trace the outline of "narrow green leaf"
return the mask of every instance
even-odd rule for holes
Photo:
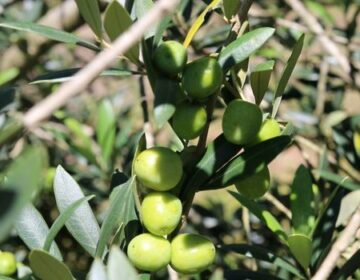
[[[105,99],[100,103],[97,114],[96,133],[97,141],[100,145],[103,157],[105,161],[109,160],[113,152],[116,134],[116,116],[114,111],[112,105],[109,100]]]
[[[30,202],[33,192],[38,189],[42,180],[42,175],[47,162],[46,153],[41,146],[28,148],[13,161],[5,173],[5,181],[1,190],[2,194],[7,193],[6,197],[9,201],[2,202],[9,207],[0,215],[0,242],[5,239],[8,234],[15,223],[24,206]]]
[[[81,45],[82,46],[88,48],[99,52],[100,48],[88,41],[82,39],[78,37],[73,34],[60,30],[55,29],[50,27],[29,22],[18,22],[4,21],[0,23],[0,27],[8,28],[23,31],[35,33],[50,39],[53,40],[65,43]]]
[[[24,242],[30,250],[35,249],[41,249],[46,239],[46,237],[49,233],[49,229],[44,219],[40,213],[32,204],[28,204],[28,205],[24,207],[16,221],[15,227],[17,232],[19,236]],[[58,259],[62,261],[62,256],[58,247],[53,240],[49,244],[48,249],[49,253]]]
[[[306,271],[308,267],[309,266],[312,254],[312,243],[311,239],[307,236],[302,234],[292,234],[288,236],[288,243],[290,251],[291,251],[295,258],[301,265]]]
[[[194,174],[188,174],[191,176],[188,181],[184,190],[184,193],[187,193],[191,188],[196,190],[202,186],[212,177],[213,177],[220,168],[237,154],[242,148],[241,146],[237,145],[231,143],[226,140],[223,134],[220,134],[213,142],[209,143],[206,149],[205,153],[201,159],[197,164],[193,173]]]
[[[110,205],[103,223],[101,227],[100,237],[96,251],[96,257],[101,258],[104,254],[106,247],[106,245],[110,238],[114,230],[121,225],[125,228],[131,223],[137,220],[137,216],[135,210],[135,204],[133,194],[133,189],[136,183],[135,177],[133,177],[125,183],[115,188],[112,192],[111,196]]]
[[[321,178],[325,180],[336,184],[344,188],[352,191],[355,190],[360,190],[360,185],[352,181],[348,180],[348,177],[344,177],[336,174],[332,172],[323,170],[320,170],[319,173],[320,178]]]
[[[312,234],[313,247],[312,250],[311,266],[310,268],[313,273],[315,272],[322,261],[328,247],[332,240],[335,230],[336,226],[336,222],[340,209],[341,201],[345,194],[345,190],[338,186],[334,190],[329,198],[327,204],[323,208],[321,212],[316,221]]]
[[[113,246],[110,251],[108,262],[107,270],[108,278],[110,280],[126,279],[127,280],[138,280],[138,276],[136,271],[131,264],[124,253],[117,247]]]
[[[276,61],[271,60],[266,62],[256,65],[256,66],[251,73],[250,79],[251,85],[253,92],[255,98],[256,104],[260,104],[268,88],[269,83],[271,75],[275,62]]]
[[[193,38],[202,25],[204,23],[206,14],[218,4],[220,0],[212,0],[204,10],[198,17],[194,22],[188,32],[183,44],[186,49],[190,44]]]
[[[359,263],[360,265],[360,249],[358,249],[346,262],[339,270],[334,276],[330,276],[330,280],[344,280],[348,279],[348,277],[352,276],[355,272],[357,270],[360,268]]]
[[[116,0],[113,0],[108,6],[105,12],[104,23],[104,27],[110,39],[113,41],[133,24],[132,20],[126,9]],[[139,62],[139,45],[135,45],[124,55],[137,65]]]
[[[30,252],[29,257],[30,266],[32,271],[37,278],[44,280],[72,280],[74,279],[69,269],[66,265],[55,258],[46,252],[41,250],[35,249]]]
[[[32,80],[29,84],[55,83],[60,83],[65,82],[71,80],[76,73],[82,69],[80,68],[69,68],[71,69],[66,69],[52,72],[41,75]],[[128,69],[111,69],[101,72],[99,76],[102,77],[112,76],[113,77],[126,77],[138,74],[140,74],[139,72],[127,70]]]
[[[280,224],[275,217],[260,204],[259,203],[247,198],[244,196],[236,192],[230,191],[229,192],[230,194],[241,203],[241,205],[249,209],[249,211],[253,214],[267,226],[281,241],[286,242],[287,240],[287,235]]]
[[[62,212],[52,225],[46,237],[46,239],[44,243],[43,244],[43,250],[48,251],[49,251],[50,246],[53,242],[56,236],[61,229],[65,224],[68,219],[72,216],[76,209],[84,202],[88,201],[94,197],[96,197],[94,195],[90,196],[84,197],[74,202]]]
[[[315,220],[315,216],[313,207],[314,199],[312,189],[312,180],[310,172],[306,168],[305,166],[301,165],[297,170],[293,182],[291,186],[291,194],[290,198],[291,202],[292,224],[294,233],[298,233],[303,234],[307,236],[311,233],[314,226]]]
[[[234,66],[247,59],[250,55],[263,46],[266,41],[275,33],[275,29],[266,27],[262,28],[259,28],[244,34],[236,40],[231,43],[225,48],[221,52],[218,60],[225,72]]]
[[[201,190],[224,188],[234,183],[235,181],[246,178],[248,176],[257,172],[270,162],[282,151],[290,144],[291,138],[287,136],[280,136],[262,142],[256,145],[247,148],[244,152],[237,156],[228,163],[215,174],[208,183],[204,184]]]
[[[224,13],[225,17],[229,20],[231,20],[234,15],[236,15],[236,14],[240,7],[241,1],[231,0],[223,0],[223,5]]]
[[[286,65],[281,76],[278,86],[275,92],[275,96],[273,104],[272,117],[273,118],[275,118],[277,112],[284,92],[289,80],[292,73],[300,56],[303,47],[304,41],[304,34],[300,36],[294,47],[291,55],[288,60]]]
[[[90,271],[88,275],[88,280],[108,280],[105,268],[105,266],[101,260],[97,258],[93,261],[93,262],[91,266]]]
[[[101,15],[98,0],[75,0],[81,15],[100,41],[103,37],[102,30]]]
[[[297,269],[294,265],[282,258],[276,255],[271,251],[265,248],[258,246],[246,244],[228,244],[220,247],[220,250],[235,252],[243,255],[250,258],[255,258],[255,259],[271,263],[276,266],[289,272],[301,279],[305,279],[305,278],[301,271]]]
[[[99,239],[100,229],[93,212],[87,202],[83,202],[74,212],[66,222],[65,224],[67,229],[86,251],[90,253],[90,255],[95,256],[96,247]],[[54,182],[54,192],[57,205],[60,212],[61,213],[65,212],[68,207],[77,200],[82,199],[84,195],[81,189],[74,179],[60,166],[57,166]]]

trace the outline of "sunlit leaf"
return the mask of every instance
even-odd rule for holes
[[[281,241],[286,242],[287,240],[287,235],[282,227],[276,218],[267,210],[259,203],[253,200],[249,199],[242,195],[236,192],[230,191],[229,192],[233,197],[239,201],[241,205],[249,209],[249,211],[253,214],[267,226]]]
[[[290,250],[294,256],[296,260],[300,263],[302,267],[306,270],[309,266],[312,254],[312,243],[311,239],[307,236],[302,234],[292,234],[288,236],[288,243]]]
[[[217,5],[220,1],[221,0],[212,0],[210,3],[198,17],[194,22],[188,32],[183,44],[186,49],[190,44],[193,38],[202,25],[205,19],[206,14]]]
[[[116,116],[112,105],[109,100],[105,99],[100,103],[97,113],[97,117],[96,130],[97,141],[100,145],[103,157],[105,161],[109,160],[113,152],[115,140],[116,132]]]
[[[304,34],[300,36],[300,37],[296,43],[291,54],[283,71],[276,90],[275,93],[273,105],[272,116],[274,119],[277,112],[283,95],[292,73],[300,56],[303,47],[304,41]]]
[[[290,144],[291,138],[287,136],[280,136],[262,142],[256,145],[247,148],[244,152],[237,156],[219,170],[208,183],[205,183],[201,188],[201,190],[212,189],[216,189],[226,187],[238,180],[243,179],[261,170],[264,166],[271,162],[274,158]]]
[[[52,225],[46,237],[45,243],[44,241],[43,244],[43,250],[48,251],[49,251],[50,246],[53,242],[56,236],[69,218],[70,218],[79,206],[83,203],[93,198],[95,196],[88,196],[80,199],[74,202],[62,212]]]
[[[134,188],[136,183],[135,177],[133,177],[125,183],[113,189],[110,201],[110,205],[105,218],[101,227],[100,237],[96,251],[96,256],[100,258],[103,256],[106,248],[106,244],[107,244],[115,229],[121,226],[125,230],[127,230],[127,227],[131,227],[131,223],[137,223],[137,216],[135,210],[134,192]]]
[[[246,33],[231,43],[221,51],[218,60],[225,72],[234,66],[247,59],[250,55],[263,46],[266,41],[275,33],[275,29],[267,27],[262,27]]]
[[[293,182],[291,186],[291,194],[290,198],[291,202],[292,222],[292,226],[295,233],[300,233],[305,235],[309,235],[313,228],[315,221],[315,216],[313,207],[314,199],[312,189],[312,180],[310,172],[305,168],[302,164],[297,170]]]
[[[269,83],[272,71],[275,64],[275,61],[271,60],[266,62],[258,64],[251,72],[250,80],[253,93],[255,98],[256,104],[260,104],[268,88]]]
[[[28,204],[28,205],[24,207],[16,221],[15,227],[17,232],[19,236],[24,242],[30,250],[35,249],[41,249],[49,233],[49,228],[44,219],[40,213],[32,204]],[[52,255],[58,259],[62,261],[62,256],[58,247],[53,241],[49,242],[47,251]]]
[[[65,224],[67,229],[72,235],[90,255],[95,256],[96,247],[99,239],[100,231],[99,226],[88,202],[83,202],[74,212],[66,222]],[[54,192],[57,206],[60,212],[61,213],[65,212],[68,207],[77,200],[84,198],[84,195],[81,189],[74,179],[59,165],[56,170],[56,173],[54,181]]]

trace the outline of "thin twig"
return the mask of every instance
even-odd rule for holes
[[[320,75],[317,88],[318,92],[316,106],[315,112],[318,117],[322,116],[324,111],[326,98],[326,90],[327,80],[329,69],[329,65],[325,58],[321,63],[320,70]]]
[[[102,71],[105,69],[115,61],[119,55],[123,54],[128,50],[136,43],[140,41],[147,30],[159,21],[166,15],[171,13],[176,7],[178,0],[160,0],[155,5],[153,9],[145,16],[135,23],[114,42],[112,48],[106,49],[99,54],[84,68],[77,73],[72,80],[64,84],[54,93],[28,111],[23,117],[24,126],[28,128],[32,128],[38,125],[38,123],[49,117],[53,112],[61,107],[72,97],[76,95],[87,87],[92,80]]]
[[[304,22],[307,26],[317,37],[317,38],[323,47],[331,56],[335,57],[339,64],[342,69],[348,74],[350,73],[351,69],[350,63],[345,55],[340,51],[338,47],[326,34],[324,29],[314,16],[308,11],[302,1],[296,0],[284,0],[299,16]]]
[[[360,227],[360,205],[357,210],[353,215],[350,221],[343,231],[340,236],[337,240],[333,245],[330,251],[315,274],[312,280],[324,280],[328,279],[336,265],[337,261],[341,255],[351,243],[354,239],[357,231]]]
[[[284,214],[285,214],[286,217],[291,220],[292,215],[290,210],[274,196],[270,193],[266,193],[264,197],[267,201],[271,203],[274,207]]]

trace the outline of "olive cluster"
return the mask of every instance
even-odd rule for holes
[[[141,205],[141,216],[143,224],[148,232],[139,235],[130,242],[128,248],[128,254],[129,258],[137,268],[147,271],[157,271],[170,263],[175,270],[181,273],[188,274],[200,272],[212,264],[215,258],[215,248],[212,242],[202,236],[191,234],[180,234],[169,241],[179,226],[183,214],[182,203],[172,190],[181,185],[181,181],[183,174],[183,163],[179,155],[168,148],[160,147],[154,147],[141,152],[135,159],[134,172],[138,180],[144,186],[152,191],[143,198]],[[187,51],[180,43],[173,41],[166,41],[155,50],[153,60],[154,64],[159,72],[169,78],[179,81],[186,96],[177,106],[171,121],[171,125],[178,136],[185,140],[195,139],[202,134],[208,122],[208,114],[203,102],[218,92],[223,82],[223,71],[216,58],[210,57],[203,57],[187,64]],[[228,104],[225,110],[222,121],[223,134],[227,141],[237,145],[248,147],[276,136],[280,135],[280,127],[276,120],[272,119],[263,120],[262,110],[255,104],[239,99],[235,99]],[[240,193],[254,199],[263,196],[267,191],[270,185],[270,176],[268,168],[264,166],[261,170],[242,180],[236,181],[235,185]]]
[[[17,263],[14,254],[10,252],[1,252],[0,250],[0,276],[10,276],[14,274],[16,272],[17,268]]]
[[[157,48],[154,53],[154,64],[160,73],[171,79],[181,79],[182,90],[186,93],[186,97],[176,106],[176,110],[172,118],[172,126],[176,134],[182,139],[189,140],[197,138],[203,131],[207,123],[207,113],[203,103],[207,98],[215,93],[221,86],[223,77],[222,70],[216,59],[212,57],[203,57],[186,64],[187,60],[187,53],[185,48],[179,43],[175,41],[166,41]]]
[[[129,243],[127,254],[132,263],[139,269],[147,271],[156,271],[161,269],[170,263],[173,268],[177,271],[184,274],[190,274],[199,272],[205,269],[214,262],[215,254],[215,248],[212,242],[206,238],[202,236],[194,234],[180,234],[173,238],[171,242],[166,238],[178,228],[182,215],[182,204],[179,198],[169,192],[173,189],[180,183],[183,173],[182,161],[179,155],[168,148],[160,147],[154,147],[143,151],[136,157],[134,165],[134,171],[139,182],[152,191],[144,197],[141,204],[141,217],[144,226],[149,233],[144,233],[137,236]]]

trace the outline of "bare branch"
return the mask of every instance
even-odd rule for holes
[[[330,251],[323,262],[318,270],[312,279],[313,280],[324,280],[328,279],[336,264],[336,263],[340,256],[351,243],[354,239],[357,231],[360,227],[360,206],[357,210],[353,215],[350,221],[337,240],[333,245]]]
[[[302,1],[296,0],[285,0],[288,5],[298,14],[308,27],[314,34],[318,36],[317,38],[327,52],[334,57],[335,57],[342,69],[348,74],[350,73],[351,67],[347,58],[339,49],[337,45],[327,36],[322,26],[312,14],[307,10]]]
[[[162,0],[157,2],[152,10],[145,16],[135,23],[114,42],[111,48],[106,49],[99,54],[84,68],[77,73],[72,80],[64,84],[54,93],[28,111],[23,117],[24,126],[28,128],[32,128],[38,125],[38,123],[47,118],[56,110],[63,106],[70,98],[76,95],[87,87],[92,80],[102,71],[114,62],[117,58],[128,50],[136,43],[140,41],[147,30],[159,21],[166,15],[172,12],[176,7],[178,0]]]

